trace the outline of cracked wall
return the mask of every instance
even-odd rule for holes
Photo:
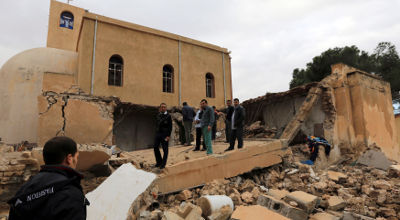
[[[43,80],[43,93],[38,98],[39,117],[38,134],[38,144],[43,145],[49,139],[55,136],[68,136],[72,138],[78,143],[84,144],[95,143],[105,143],[111,145],[113,144],[113,132],[114,117],[113,113],[116,106],[120,101],[114,97],[98,97],[85,94],[77,87],[68,83],[64,83],[69,80],[60,80],[60,77],[67,79],[74,77],[50,73],[45,73]]]

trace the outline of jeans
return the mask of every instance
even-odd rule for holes
[[[243,146],[243,127],[238,127],[236,128],[231,130],[230,146],[229,149],[234,149],[234,147],[236,139],[238,140],[238,148],[242,148]]]
[[[195,149],[198,150],[200,150],[201,140],[202,135],[202,131],[201,126],[200,128],[196,128],[196,145]],[[203,140],[203,149],[206,149],[205,143]]]
[[[156,161],[156,165],[165,167],[167,162],[168,156],[168,141],[165,141],[165,137],[166,139],[167,135],[161,133],[157,133],[155,138],[154,147],[154,152]],[[162,158],[161,156],[160,150],[159,148],[160,144],[161,144],[163,151],[164,154]]]
[[[202,126],[203,139],[205,144],[207,148],[207,154],[212,154],[213,152],[211,138],[211,131],[210,129],[209,131],[207,126],[203,127]]]
[[[184,126],[185,134],[185,138],[186,144],[190,145],[191,143],[191,134],[193,122],[191,121],[185,121],[183,122]]]

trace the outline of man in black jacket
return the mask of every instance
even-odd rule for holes
[[[193,119],[196,114],[195,113],[192,107],[191,107],[186,103],[188,102],[183,102],[183,106],[182,111],[184,128],[185,132],[185,145],[187,146],[191,146],[191,133],[193,125]]]
[[[238,147],[239,149],[243,147],[243,131],[245,115],[245,110],[239,103],[239,99],[235,98],[234,101],[234,110],[232,114],[231,123],[231,129],[230,146],[224,151],[229,151],[234,149],[234,147],[236,139],[238,140]]]
[[[161,169],[165,168],[167,162],[168,154],[168,144],[172,130],[172,119],[170,115],[167,111],[167,107],[165,103],[161,103],[160,106],[156,121],[157,121],[154,148],[154,152],[156,161],[156,165],[154,166],[161,168]],[[161,144],[164,154],[161,158],[161,154],[159,149],[160,144]]]
[[[10,207],[9,220],[23,220],[27,219],[36,220],[49,220],[54,219],[61,220],[74,219],[81,220],[86,219],[86,207],[89,203],[83,193],[80,180],[84,177],[75,170],[79,153],[75,141],[67,137],[55,137],[47,141],[43,149],[43,157],[45,164],[41,169],[39,173],[33,177],[19,189],[14,198],[9,201]]]
[[[225,125],[225,131],[226,139],[226,143],[230,143],[231,129],[231,122],[232,116],[234,109],[233,105],[232,107],[232,102],[231,100],[227,100],[226,103],[227,107],[225,108],[223,112],[226,114]]]

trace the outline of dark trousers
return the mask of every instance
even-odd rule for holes
[[[225,128],[226,142],[230,143],[228,142],[230,142],[231,128],[231,121],[226,120],[225,123]]]
[[[202,135],[202,131],[201,126],[200,128],[196,128],[196,145],[195,149],[198,150],[200,150],[201,140]],[[203,142],[202,145],[203,145],[203,149],[206,149],[205,142]]]
[[[168,141],[165,141],[165,137],[166,139],[167,135],[161,133],[157,133],[155,138],[154,147],[154,153],[156,161],[156,165],[165,167],[167,162],[168,154]],[[160,144],[161,144],[163,151],[164,154],[162,158],[161,156],[160,150],[159,148]]]
[[[216,138],[216,134],[217,126],[215,122],[214,125],[212,127],[212,140],[215,140]]]
[[[236,129],[232,129],[231,132],[230,145],[229,149],[234,149],[234,147],[236,139],[238,140],[238,147],[239,149],[243,147],[243,127],[237,127]]]

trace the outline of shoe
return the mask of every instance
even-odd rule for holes
[[[195,149],[192,151],[200,151],[200,149]]]
[[[224,150],[225,152],[235,150],[232,148],[228,148]]]
[[[202,151],[206,151],[206,149],[204,148],[202,149],[200,150]]]
[[[160,169],[164,169],[165,167],[165,165],[161,165],[160,168]]]
[[[160,167],[162,165],[160,164],[155,164],[155,167]]]

